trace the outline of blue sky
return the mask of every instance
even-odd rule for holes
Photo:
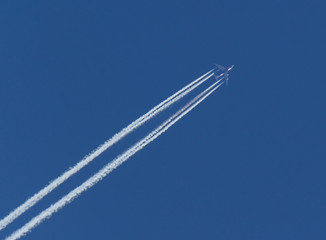
[[[210,69],[217,63],[228,66],[234,64],[228,87],[223,86],[202,104],[163,135],[98,184],[30,233],[24,239],[229,239],[326,239],[326,181],[325,94],[326,30],[325,1],[263,1],[244,1],[4,1],[0,3],[0,201],[0,219],[30,196],[136,118],[182,87]],[[2,239],[97,171],[115,155],[125,149],[127,140],[101,157],[51,194],[0,233]],[[144,136],[140,129],[131,140]]]

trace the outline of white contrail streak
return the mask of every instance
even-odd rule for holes
[[[88,155],[86,156],[79,162],[76,165],[69,169],[38,192],[28,199],[21,205],[14,210],[0,221],[0,231],[12,222],[26,211],[33,206],[44,197],[51,192],[60,185],[73,175],[79,171],[88,164],[110,147],[117,142],[137,128],[182,98],[201,84],[214,75],[215,68],[195,80],[168,98],[162,102],[145,114],[130,124],[100,146]]]
[[[10,235],[6,240],[13,240],[18,239],[30,231],[41,223],[46,219],[69,203],[76,198],[83,192],[87,190],[101,180],[124,162],[126,161],[137,152],[143,148],[148,144],[154,140],[167,130],[175,123],[199,104],[204,100],[221,85],[223,84],[223,82],[217,85],[221,80],[219,80],[213,84],[176,113],[153,131],[126,151],[111,162],[106,165],[97,173],[56,202],[33,218],[27,223],[22,227]]]

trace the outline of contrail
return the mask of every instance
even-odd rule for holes
[[[105,142],[96,149],[86,156],[80,161],[76,165],[69,169],[38,192],[28,199],[21,205],[14,210],[0,221],[0,231],[33,206],[48,194],[92,161],[110,147],[140,126],[164,110],[182,98],[201,84],[214,75],[215,69],[213,69],[208,72],[195,80],[168,98],[162,102],[145,114],[114,135],[113,137]]]
[[[29,222],[6,238],[6,240],[13,240],[17,239],[21,237],[30,231],[41,223],[46,219],[69,203],[76,198],[83,192],[87,190],[101,180],[124,162],[126,161],[137,152],[143,148],[148,144],[153,141],[194,108],[203,101],[221,85],[223,84],[223,82],[219,84],[220,80],[213,84],[195,98],[171,117],[158,127],[149,134],[111,162],[106,165],[98,172],[59,200],[30,220]]]

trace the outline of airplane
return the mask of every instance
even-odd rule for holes
[[[224,76],[224,77],[226,81],[226,85],[228,85],[229,78],[227,77],[229,77],[229,73],[228,72],[233,69],[234,65],[233,65],[227,69],[223,66],[216,64],[215,64],[217,69],[223,72],[223,73],[218,76],[217,77],[214,73],[214,77],[215,77],[217,81],[220,76]]]

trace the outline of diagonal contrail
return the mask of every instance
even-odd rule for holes
[[[162,102],[145,114],[130,124],[100,146],[88,155],[86,156],[79,162],[76,165],[69,169],[38,192],[28,199],[21,205],[14,210],[0,221],[0,231],[33,206],[44,197],[88,164],[110,147],[140,126],[164,110],[182,98],[201,84],[214,75],[215,69],[213,69],[208,72],[195,80],[168,98]]]
[[[13,240],[17,239],[21,237],[30,231],[41,223],[46,219],[69,203],[76,198],[83,192],[87,190],[101,180],[124,162],[126,161],[137,152],[143,148],[148,144],[153,141],[194,108],[203,101],[223,83],[223,82],[219,84],[220,80],[213,84],[200,94],[197,96],[190,102],[162,124],[149,134],[111,162],[106,165],[97,173],[80,185],[56,202],[33,218],[27,223],[22,227],[10,235],[6,240]]]

